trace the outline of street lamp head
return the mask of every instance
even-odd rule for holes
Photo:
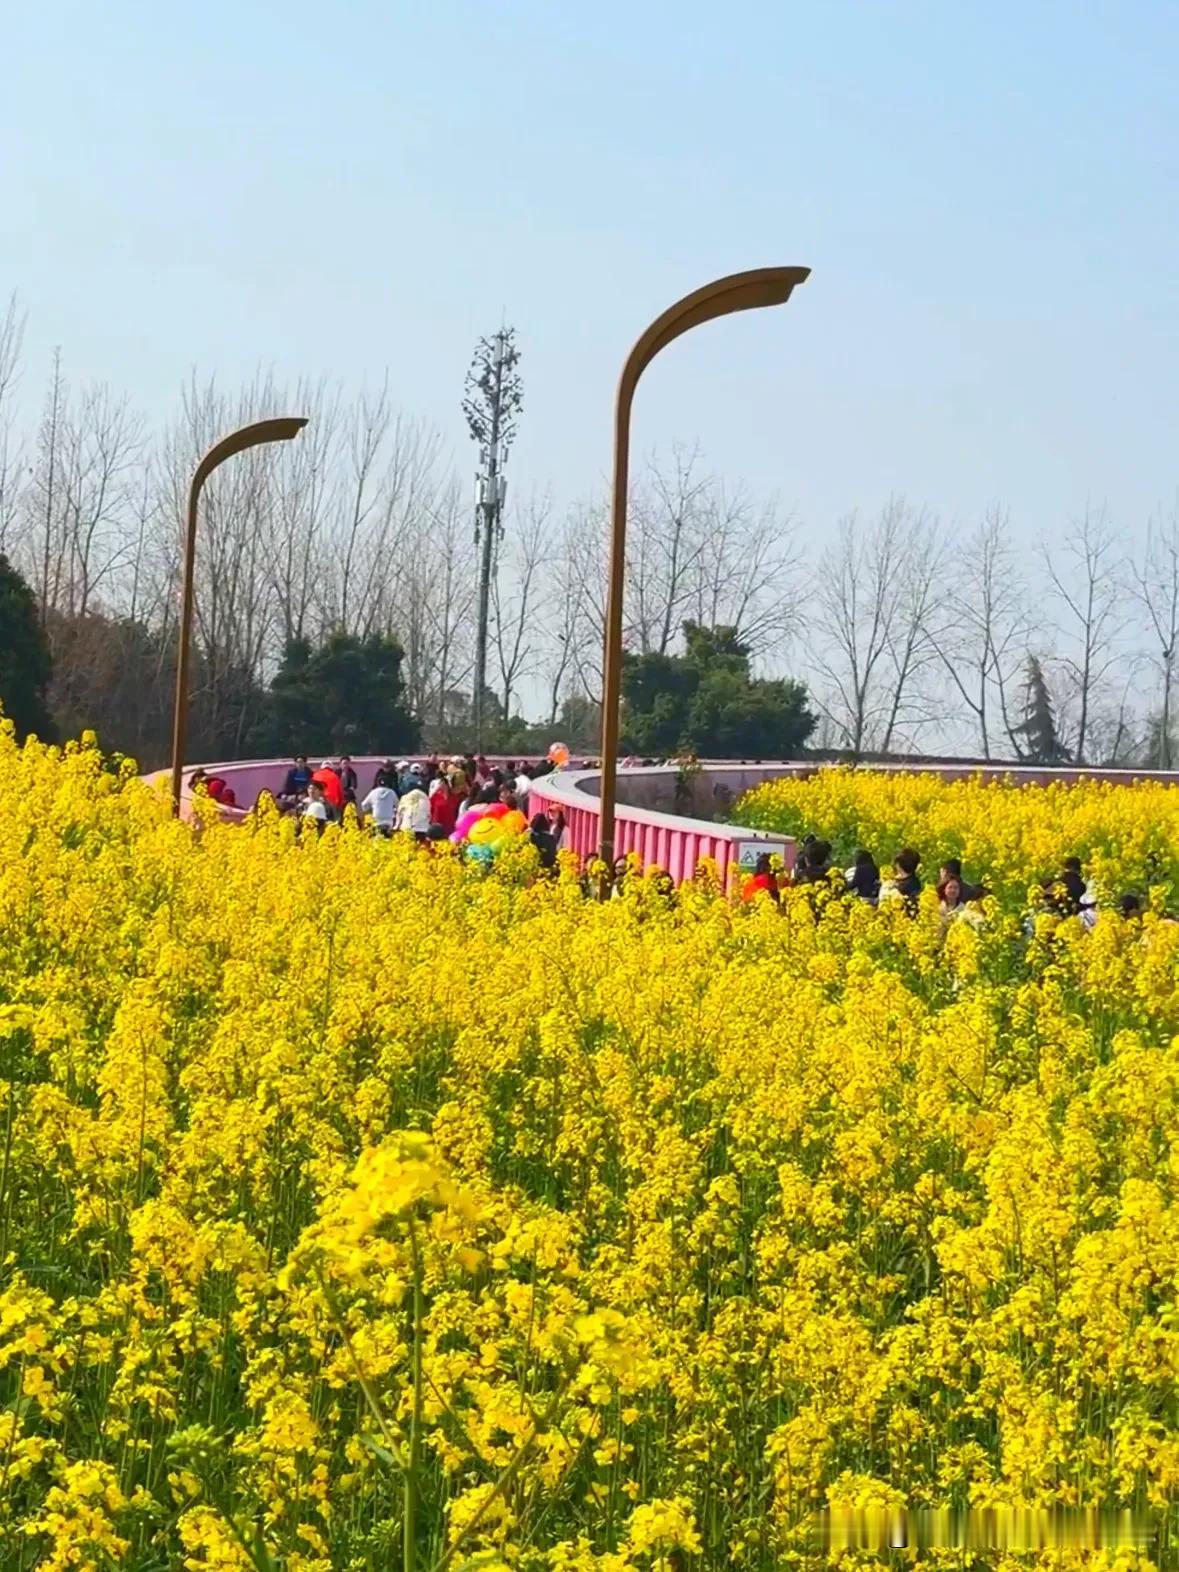
[[[279,417],[254,423],[234,431],[213,446],[200,461],[193,482],[193,492],[198,491],[209,474],[227,459],[251,447],[273,442],[294,439],[308,422],[306,417]]]
[[[308,417],[279,417],[272,420],[261,422],[252,429],[256,432],[266,427],[266,434],[255,439],[262,442],[293,439],[308,423]]]
[[[668,344],[689,330],[715,318],[741,311],[784,304],[790,297],[795,287],[809,278],[810,268],[802,266],[755,269],[724,277],[700,288],[677,302],[652,323],[635,345],[624,369],[623,377],[632,391],[645,367]]]

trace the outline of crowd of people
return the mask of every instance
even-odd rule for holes
[[[451,840],[462,816],[493,806],[526,815],[533,780],[552,772],[550,760],[510,762],[495,766],[483,756],[467,755],[423,761],[387,760],[377,769],[371,788],[361,797],[357,773],[350,757],[328,758],[314,768],[305,755],[295,756],[278,793],[260,792],[255,811],[271,802],[278,812],[321,834],[329,823],[342,823],[346,809],[352,807],[361,826],[386,839],[402,832],[423,843]],[[528,817],[528,834],[544,870],[553,870],[566,824],[560,810],[547,808]],[[189,779],[189,790],[201,788],[222,807],[237,806],[234,791],[225,779],[200,768]]]
[[[554,872],[565,829],[564,816],[554,804],[528,814],[532,782],[554,770],[551,759],[493,764],[481,755],[465,754],[444,759],[385,761],[377,770],[371,788],[362,796],[351,758],[327,758],[315,769],[304,755],[295,756],[277,795],[262,791],[255,809],[270,800],[278,811],[321,833],[352,807],[361,826],[386,839],[402,833],[423,844],[459,839],[464,821],[485,812],[520,814],[544,872]],[[764,895],[780,905],[783,889],[802,888],[840,895],[876,906],[898,901],[909,913],[916,913],[924,886],[921,853],[908,845],[899,849],[883,869],[868,848],[858,848],[846,868],[837,863],[830,842],[808,833],[800,843],[793,871],[778,869],[770,852],[762,853],[740,891],[745,903]],[[1087,928],[1096,922],[1099,902],[1078,857],[1066,857],[1058,871],[1038,884],[1038,909],[1079,918]],[[942,919],[980,920],[989,888],[966,878],[960,858],[951,855],[940,861],[935,889]],[[224,778],[199,768],[189,779],[190,790],[200,787],[222,807],[237,806],[234,791]],[[617,899],[640,872],[631,858],[617,857],[606,881],[610,894]],[[650,870],[650,892],[668,901],[675,900],[675,884],[665,871]],[[1119,897],[1115,908],[1128,920],[1143,914],[1142,897],[1128,891]]]
[[[876,906],[894,900],[915,914],[923,888],[921,853],[907,845],[896,852],[889,867],[882,869],[870,851],[859,847],[846,869],[836,864],[830,843],[809,834],[802,841],[793,873],[775,873],[772,854],[762,852],[742,891],[744,900],[752,901],[762,894],[779,903],[784,887],[824,888]],[[1065,857],[1058,872],[1038,883],[1036,906],[1061,916],[1077,916],[1087,928],[1097,920],[1098,902],[1092,884],[1086,880],[1079,857]],[[935,889],[941,914],[948,921],[959,916],[978,921],[982,903],[990,893],[986,885],[969,881],[964,875],[961,859],[953,855],[940,862]],[[1140,896],[1128,891],[1120,897],[1115,907],[1126,919],[1140,916],[1144,907]]]

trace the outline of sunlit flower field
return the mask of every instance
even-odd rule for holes
[[[1154,885],[1168,899],[1179,898],[1179,788],[1147,783],[1131,786],[1102,783],[1037,787],[971,780],[942,784],[935,776],[830,768],[804,778],[784,778],[753,789],[740,800],[733,818],[752,827],[823,837],[848,859],[857,847],[866,847],[884,867],[902,845],[912,845],[924,854],[923,876],[935,883],[940,858],[956,856],[1007,905],[1025,902],[1030,884],[1056,875],[1065,856],[1080,856],[1099,893],[1109,901],[1130,889],[1143,895]]]
[[[1179,992],[1179,925],[1103,916],[1093,932],[1043,916],[1029,942],[1015,901],[946,928],[929,896],[916,917],[841,900],[730,903],[701,881],[671,906],[644,880],[619,901],[588,903],[572,870],[544,884],[524,851],[481,873],[442,853],[371,840],[349,825],[299,843],[289,822],[193,830],[92,748],[18,750],[0,734],[0,1566],[7,1569],[497,1569],[818,1568],[811,1514],[824,1505],[1122,1504],[1156,1512],[1164,1548],[1118,1565],[1168,1565],[1179,1485]],[[1095,815],[1092,790],[1019,816],[1050,862],[1064,811]],[[1175,855],[1167,819],[1156,841],[1128,795],[1119,856]],[[985,829],[959,817],[960,849],[981,859],[983,834],[1017,849],[987,800]],[[881,828],[940,851],[929,807]]]

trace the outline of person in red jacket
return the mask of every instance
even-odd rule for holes
[[[325,799],[338,816],[342,815],[345,802],[344,788],[339,775],[328,761],[323,766],[314,772],[311,779],[322,786]]]
[[[221,776],[214,776],[207,779],[205,783],[208,794],[212,800],[224,807],[231,807],[236,806],[236,796],[231,786]]]
[[[430,811],[432,823],[441,827],[449,837],[454,831],[460,808],[466,797],[466,778],[455,773],[445,780],[442,786],[434,792],[430,799]]]
[[[754,873],[745,883],[742,893],[743,900],[747,902],[754,900],[759,893],[767,893],[776,905],[780,902],[780,896],[778,883],[773,873],[770,853],[761,853],[757,859]]]

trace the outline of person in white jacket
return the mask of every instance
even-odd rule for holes
[[[425,839],[429,830],[431,821],[429,801],[426,793],[419,788],[412,788],[401,797],[396,814],[396,828],[400,831],[413,834],[420,839]]]
[[[373,787],[364,799],[361,805],[365,818],[371,822],[378,833],[387,837],[392,834],[397,815],[399,800],[398,793],[388,782],[385,774],[379,773]]]

